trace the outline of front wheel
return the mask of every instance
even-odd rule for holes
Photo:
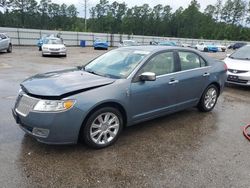
[[[83,131],[81,135],[82,138],[87,145],[93,148],[100,149],[111,145],[117,140],[119,135],[122,130],[123,126],[123,119],[121,113],[116,109],[112,107],[104,107],[94,112],[88,119],[85,125],[82,126],[84,126]]]
[[[212,110],[215,106],[218,98],[218,88],[214,85],[213,84],[209,86],[204,92],[202,96],[198,105],[198,109],[203,112],[208,112]]]

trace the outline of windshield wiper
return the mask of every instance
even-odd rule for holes
[[[104,76],[100,74],[99,74],[96,72],[90,69],[86,70],[85,67],[83,70],[89,73],[100,76]]]

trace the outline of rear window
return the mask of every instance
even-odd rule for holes
[[[204,60],[198,55],[192,52],[179,52],[180,61],[181,65],[181,70],[188,70],[197,68],[206,66],[206,64]]]

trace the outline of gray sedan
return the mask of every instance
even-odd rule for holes
[[[153,46],[138,46],[134,47],[126,47],[113,50],[93,60],[86,65],[71,69],[51,72],[36,75],[23,81],[14,107],[12,111],[16,121],[25,132],[34,137],[41,142],[51,144],[67,144],[76,143],[81,139],[88,145],[95,148],[101,148],[109,146],[115,142],[120,134],[124,126],[129,126],[195,106],[200,110],[204,112],[210,111],[215,107],[218,97],[223,89],[226,77],[226,67],[223,62],[211,59],[195,50],[175,47]]]

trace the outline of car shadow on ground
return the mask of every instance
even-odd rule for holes
[[[242,91],[250,91],[250,86],[244,86],[232,84],[227,83],[226,86],[228,88],[229,88]]]

